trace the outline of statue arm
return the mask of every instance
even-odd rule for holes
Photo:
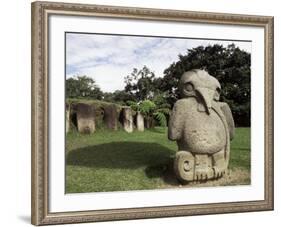
[[[184,117],[183,109],[184,109],[182,105],[180,104],[180,100],[176,102],[174,106],[169,120],[168,131],[168,138],[171,140],[177,140],[181,138],[182,131],[183,125],[183,115]]]
[[[227,103],[222,103],[221,108],[222,112],[223,112],[227,122],[229,131],[230,139],[231,141],[234,137],[235,133],[235,126],[232,113],[230,108]]]

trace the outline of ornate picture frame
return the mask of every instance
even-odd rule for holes
[[[133,219],[154,218],[183,216],[241,212],[273,210],[274,199],[273,186],[273,69],[273,17],[267,16],[238,15],[234,14],[183,11],[156,9],[122,7],[48,2],[34,2],[32,5],[32,204],[32,224],[39,225],[90,222]],[[263,199],[258,200],[223,202],[218,202],[176,205],[152,206],[126,208],[102,209],[96,209],[56,212],[50,211],[50,159],[50,133],[49,129],[50,117],[50,72],[51,68],[49,54],[50,41],[49,37],[50,27],[50,15],[62,16],[106,18],[116,19],[149,21],[183,23],[202,24],[222,26],[240,26],[250,28],[258,28],[263,29],[264,33],[263,41],[264,43],[264,76],[263,80],[264,84],[264,103],[260,104],[264,111],[264,148],[260,148],[264,158],[264,163],[263,170],[264,174],[263,189],[264,194]]]

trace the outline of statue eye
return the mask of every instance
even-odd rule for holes
[[[216,91],[214,96],[214,100],[219,101],[220,97],[221,90],[218,86],[216,89]]]
[[[192,83],[189,82],[185,84],[185,90],[190,92],[191,91],[195,90],[194,89],[194,87]]]
[[[221,91],[221,90],[218,86],[216,89],[217,94],[220,95]]]

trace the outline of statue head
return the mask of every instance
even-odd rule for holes
[[[210,75],[204,70],[195,69],[195,70],[188,71],[184,73],[183,74],[180,80],[179,86],[181,95],[182,98],[195,97],[198,102],[202,104],[205,108],[205,111],[209,114],[212,107],[212,103],[215,101],[219,101],[221,88],[219,81],[214,77]]]

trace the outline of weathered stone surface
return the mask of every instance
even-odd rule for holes
[[[176,154],[176,156],[174,162],[174,170],[177,177],[182,181],[193,181],[194,177],[195,159],[195,157],[190,152],[186,151],[178,151]]]
[[[235,132],[235,126],[231,111],[229,105],[225,103],[221,103],[221,109],[226,119],[228,126],[230,136],[230,140],[232,140],[234,138]]]
[[[142,114],[138,111],[136,115],[136,126],[138,131],[144,131],[144,118]]]
[[[111,104],[104,107],[104,122],[107,128],[109,129],[116,130],[118,129],[118,124],[117,126],[118,120],[118,114],[116,105],[112,104]]]
[[[221,88],[217,79],[211,76],[205,70],[191,70],[182,75],[179,86],[182,98],[175,103],[169,122],[168,139],[177,141],[179,151],[176,156],[174,169],[176,174],[181,181],[187,182],[196,180],[201,181],[221,177],[227,171],[230,154],[230,140],[234,135],[234,123],[230,108],[227,104],[219,101],[219,93]],[[186,170],[187,163],[195,166]]]
[[[78,131],[82,133],[93,133],[95,130],[95,111],[93,106],[86,104],[82,103],[78,103],[76,106],[77,125]]]
[[[70,122],[70,106],[67,102],[66,104],[65,113],[65,122],[66,120],[65,125],[66,123],[65,128],[67,134],[69,132]]]
[[[133,132],[133,120],[132,109],[129,107],[123,107],[121,112],[122,116],[122,124],[125,131],[129,133]]]

